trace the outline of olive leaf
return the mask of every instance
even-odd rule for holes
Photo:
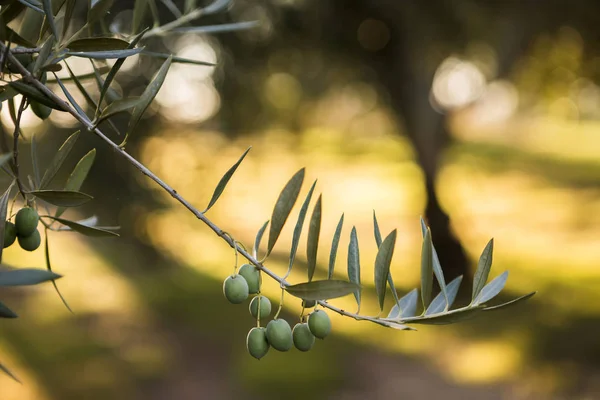
[[[313,209],[309,225],[309,229],[307,241],[307,255],[308,281],[312,281],[316,267],[317,255],[321,224],[322,201],[322,197],[320,194]]]
[[[483,312],[484,311],[492,311],[502,309],[506,307],[508,307],[520,302],[528,299],[535,295],[537,292],[535,291],[519,297],[507,302],[497,305],[484,308]]]
[[[46,267],[48,271],[52,272],[49,249],[49,244],[48,231],[46,228],[45,233],[45,257]],[[52,280],[52,283],[55,290],[61,300],[69,312],[73,313],[72,309],[71,309],[66,300],[61,293],[57,285],[55,280]]]
[[[106,16],[112,5],[115,0],[96,0],[91,2],[92,5],[88,11],[87,18],[87,24],[85,25],[91,26],[102,18]]]
[[[448,304],[446,289],[446,285],[444,276],[442,268],[438,257],[437,252],[432,242],[431,244],[432,258],[432,269],[440,287],[442,293],[445,299],[447,304]],[[422,217],[420,219],[423,238],[425,236],[427,229],[425,222]],[[430,235],[430,240],[432,240],[431,233]]]
[[[360,291],[360,286],[351,282],[339,280],[320,280],[316,281],[308,282],[287,286],[284,289],[293,296],[306,300],[324,300],[346,296],[356,291]]]
[[[173,64],[174,63],[191,64],[203,66],[215,66],[216,64],[214,63],[203,61],[191,59],[183,57],[175,56],[170,54],[157,52],[147,51],[149,50],[143,50],[141,54],[155,58],[162,59],[167,59],[171,56]]]
[[[39,13],[44,13],[44,10],[42,9],[42,5],[39,1],[35,0],[16,0],[18,1],[22,4],[31,9]]]
[[[418,289],[413,289],[401,298],[398,303],[393,306],[387,318],[390,319],[398,319],[412,317],[416,315],[417,304],[418,300]]]
[[[94,198],[87,194],[75,191],[63,190],[36,190],[29,193],[47,202],[60,207],[76,207],[86,203]]]
[[[360,285],[360,258],[359,247],[356,229],[354,226],[351,231],[350,240],[348,248],[347,265],[347,269],[349,281],[356,284],[356,285]],[[354,290],[354,295],[359,309],[360,311],[361,298],[361,294],[360,290]]]
[[[68,51],[66,54],[69,56],[84,58],[95,59],[117,59],[126,58],[142,52],[143,47],[138,47],[138,48],[118,50],[91,51]]]
[[[67,191],[79,191],[93,164],[97,150],[93,149],[85,155],[78,163],[69,177],[67,181],[64,189]],[[63,207],[61,207],[56,210],[55,217],[59,217],[63,214],[66,209]]]
[[[137,32],[144,18],[146,11],[148,7],[148,0],[136,0],[134,5],[132,17],[132,32],[135,33]]]
[[[483,310],[483,307],[467,307],[432,315],[407,318],[401,319],[401,323],[412,324],[441,325],[450,324],[472,318],[476,314]]]
[[[432,274],[433,266],[432,249],[431,232],[429,228],[427,228],[426,233],[423,239],[421,261],[421,297],[424,310],[428,307],[431,301],[432,284],[433,284]]]
[[[263,236],[267,226],[268,226],[269,222],[269,220],[267,220],[262,226],[257,233],[254,243],[253,250],[253,254],[252,254],[254,258],[257,258],[260,245]]]
[[[344,220],[344,215],[343,212],[338,223],[333,237],[332,242],[330,253],[328,269],[328,279],[332,279],[334,274],[335,262],[336,260],[338,247]]]
[[[426,310],[425,315],[428,315],[440,313],[446,310],[451,307],[455,299],[459,289],[463,277],[459,276],[450,282],[447,286],[447,297],[448,303],[446,303],[446,299],[441,292],[437,295]]]
[[[162,65],[151,81],[145,89],[140,98],[140,102],[134,109],[130,121],[128,130],[129,134],[133,131],[144,113],[159,91],[166,77],[172,61],[172,58],[168,58]]]
[[[393,230],[384,240],[379,248],[375,261],[374,273],[375,275],[374,279],[376,292],[379,302],[380,310],[383,310],[385,300],[386,288],[389,275],[389,271],[394,251],[395,241],[396,241],[397,231]]]
[[[503,273],[491,281],[483,288],[478,296],[472,304],[476,305],[485,303],[493,298],[501,292],[505,285],[508,277],[508,270]]]
[[[62,145],[56,153],[53,158],[49,166],[45,172],[40,182],[39,187],[42,188],[46,187],[51,181],[54,177],[66,159],[68,155],[72,149],[79,136],[80,132],[81,131],[77,131],[69,136]]]
[[[378,248],[381,246],[382,240],[380,231],[379,226],[376,215],[375,210],[373,210],[374,237]],[[399,300],[398,296],[392,276],[391,271],[388,275],[388,283],[392,292],[394,298],[395,304],[398,304]]]
[[[301,207],[295,227],[293,233],[291,248],[290,252],[288,270],[285,276],[287,278],[291,272],[297,251],[298,246],[306,215],[311,198],[317,181],[315,180],[308,193]]]
[[[48,23],[55,38],[59,37],[53,13],[52,4],[52,0],[42,0],[43,2],[42,7],[43,5],[43,10],[46,16],[46,20]]]
[[[131,97],[114,101],[104,108],[99,116],[95,122],[96,127],[103,121],[119,113],[124,112],[137,106],[141,101],[139,97]]]
[[[291,178],[281,192],[275,205],[272,213],[267,250],[267,256],[270,254],[295,203],[299,194],[303,181],[306,169],[302,168]]]
[[[98,237],[118,237],[120,234],[104,229],[98,227],[94,227],[76,222],[53,216],[48,215],[43,217],[52,219],[64,225],[77,232],[87,236]]]
[[[66,3],[65,14],[64,12],[63,23],[62,35],[61,38],[65,36],[70,25],[71,20],[75,9],[76,4],[76,0],[67,0]]]
[[[40,184],[40,172],[38,162],[37,148],[37,144],[36,135],[32,133],[31,140],[31,153],[32,167],[34,183],[34,188],[39,188]]]
[[[8,202],[11,191],[16,182],[14,179],[7,189],[0,198],[0,238],[4,238],[5,224],[6,223],[7,211]],[[0,262],[2,259],[2,255],[4,246],[0,246]]]
[[[242,155],[232,167],[226,172],[220,180],[215,189],[207,207],[202,213],[204,213],[210,209],[216,202],[219,198],[223,192],[229,181],[245,157],[248,153],[252,147],[249,147]]]
[[[472,294],[472,301],[476,301],[475,300],[485,285],[488,279],[493,259],[493,248],[494,242],[493,237],[487,244],[482,253],[479,259],[477,268],[474,276]]]
[[[173,29],[168,32],[174,33],[195,33],[212,34],[217,33],[237,31],[255,28],[260,25],[259,21],[243,21],[245,22],[230,23],[214,25],[196,26],[182,27]]]
[[[0,286],[19,286],[34,285],[53,280],[61,278],[62,276],[46,270],[29,268],[22,269],[0,270]]]
[[[6,153],[1,155],[0,156],[0,167],[4,166],[7,162],[13,158],[13,153]]]
[[[17,314],[7,307],[7,306],[0,302],[0,318],[17,318],[18,316]]]
[[[10,377],[17,382],[21,383],[21,381],[6,367],[1,363],[0,364],[0,370],[2,371]]]
[[[70,42],[66,45],[70,52],[87,52],[110,51],[129,49],[129,42],[125,41],[126,40],[110,37],[94,37],[90,38],[77,39]]]
[[[64,111],[62,107],[57,103],[44,94],[36,88],[19,80],[8,83],[10,84],[8,85],[25,97],[31,100],[34,100],[40,103],[49,107],[57,110]]]

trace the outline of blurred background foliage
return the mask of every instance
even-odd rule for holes
[[[252,30],[215,35],[175,34],[154,39],[153,46],[174,50],[177,55],[217,63],[215,68],[174,63],[162,89],[127,149],[200,209],[206,204],[218,179],[250,144],[254,147],[209,217],[247,246],[270,213],[282,185],[302,165],[323,193],[324,209],[320,261],[326,265],[328,242],[342,211],[347,216],[337,268],[342,275],[351,224],[357,226],[363,265],[370,267],[377,251],[372,235],[372,209],[376,209],[382,231],[400,230],[392,270],[397,288],[403,293],[418,285],[420,248],[419,214],[427,216],[446,276],[472,275],[474,263],[490,237],[495,237],[493,276],[510,269],[507,291],[516,296],[538,289],[538,296],[520,306],[452,326],[419,328],[419,332],[401,332],[332,315],[335,335],[307,354],[274,352],[258,362],[245,353],[245,337],[253,322],[245,307],[230,306],[221,294],[221,282],[232,270],[234,259],[231,249],[166,194],[91,136],[76,143],[79,156],[96,146],[99,156],[82,191],[95,195],[95,201],[73,212],[73,217],[97,214],[105,225],[121,224],[121,238],[88,240],[71,233],[53,233],[50,239],[53,268],[65,276],[58,285],[76,313],[66,311],[51,286],[3,292],[3,298],[22,318],[1,324],[0,357],[25,382],[22,386],[0,375],[0,396],[2,400],[268,398],[310,398],[511,399],[591,399],[600,397],[600,243],[600,57],[597,2],[479,1],[470,0],[417,2],[340,0],[236,0],[229,13],[200,20],[201,24],[259,20],[262,25]],[[55,112],[46,126],[27,110],[22,121],[26,137],[35,134],[46,162],[76,126],[70,116]],[[115,89],[127,95],[139,94],[161,62],[133,57],[122,69]],[[130,28],[132,1],[119,1],[108,17],[112,31],[127,32]],[[3,256],[10,265],[43,267],[43,251],[27,254],[12,247]],[[284,273],[291,231],[288,225],[268,266]],[[276,303],[279,287],[268,280],[263,291]],[[286,302],[289,321],[296,320],[300,302]],[[12,125],[6,106],[1,112],[2,128],[9,133]],[[378,313],[373,294],[363,308],[365,315]],[[91,69],[89,62],[73,60],[71,67],[82,73]],[[299,283],[305,275],[301,258],[291,279]],[[371,274],[363,273],[367,294],[373,291]],[[354,308],[351,296],[335,302],[343,307]],[[161,19],[171,18],[162,2],[158,2]]]

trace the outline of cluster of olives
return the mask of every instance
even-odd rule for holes
[[[304,352],[308,351],[313,347],[316,338],[323,339],[331,332],[331,322],[327,313],[321,310],[316,310],[309,314],[306,322],[297,323],[292,329],[286,320],[277,318],[272,320],[264,327],[255,327],[250,330],[246,340],[247,350],[253,358],[260,359],[266,355],[270,347],[282,352],[289,351],[293,346]],[[271,303],[268,298],[260,294],[260,272],[253,264],[243,264],[237,274],[232,275],[225,279],[223,289],[226,299],[233,304],[243,303],[251,293],[255,295],[249,303],[249,313],[258,320],[270,316],[272,309]],[[317,303],[313,301],[303,301],[304,308],[312,308]]]
[[[5,222],[4,237],[4,248],[11,246],[17,239],[21,248],[28,251],[34,251],[40,246],[41,242],[40,234],[37,228],[39,221],[39,216],[36,210],[30,207],[26,207],[19,210],[15,218],[15,223],[8,221]]]

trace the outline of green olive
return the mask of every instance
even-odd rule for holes
[[[305,352],[310,350],[313,346],[315,342],[315,337],[312,333],[307,323],[299,323],[294,326],[292,333],[294,346],[299,350]]]
[[[315,307],[316,303],[316,301],[314,300],[303,300],[302,302],[302,306],[305,308],[311,308]]]
[[[246,280],[248,284],[249,289],[249,293],[254,294],[258,293],[260,289],[260,273],[258,269],[254,265],[248,264],[243,264],[240,268],[238,273],[243,276]]]
[[[321,310],[318,310],[311,313],[308,318],[308,325],[313,335],[318,338],[323,339],[330,333],[331,329],[331,322],[327,313]]]
[[[18,211],[15,220],[16,231],[18,236],[27,237],[33,234],[34,231],[36,231],[39,220],[39,216],[37,212],[34,208],[29,207],[25,207]]]
[[[11,246],[15,241],[17,236],[16,229],[15,225],[11,222],[6,220],[5,224],[4,233],[4,248]]]
[[[286,320],[280,319],[276,319],[271,321],[267,324],[266,331],[267,339],[270,345],[274,348],[279,351],[285,352],[290,350],[293,344],[292,331],[290,326]]]
[[[271,314],[272,306],[270,300],[264,296],[260,295],[254,297],[251,301],[249,306],[249,310],[251,314],[254,318],[258,318],[259,302],[260,299],[260,318],[267,318]]]
[[[52,112],[52,108],[40,103],[33,100],[32,101],[31,99],[30,104],[31,109],[36,116],[41,119],[44,120],[48,118]]]
[[[270,346],[266,336],[266,329],[263,327],[255,327],[250,330],[248,334],[246,339],[247,349],[251,356],[257,359],[260,359],[266,355],[268,351]]]
[[[18,236],[18,242],[22,249],[29,251],[34,251],[39,247],[41,243],[41,239],[39,231],[35,230],[31,235],[25,237],[21,236]]]
[[[223,290],[224,294],[228,301],[234,304],[239,304],[245,301],[249,297],[248,285],[246,281],[243,276],[239,275],[232,275],[225,279],[223,286]]]

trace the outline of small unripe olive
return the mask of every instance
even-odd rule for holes
[[[43,120],[47,119],[50,115],[52,111],[52,108],[38,102],[32,100],[30,103],[31,109],[35,115],[39,118]]]
[[[39,216],[36,210],[30,207],[25,207],[18,211],[16,215],[15,221],[16,231],[18,236],[27,237],[33,234],[34,231],[36,231],[39,220]]]
[[[266,331],[267,340],[272,347],[279,351],[284,352],[290,350],[293,344],[292,331],[290,326],[288,322],[282,319],[276,319],[271,321],[267,324]]]
[[[5,224],[4,233],[4,242],[3,247],[5,248],[10,246],[15,242],[16,238],[16,229],[15,225],[11,222],[6,220]]]
[[[323,339],[330,333],[331,329],[331,322],[327,313],[321,310],[318,310],[311,313],[308,318],[308,325],[313,335],[318,338]]]
[[[314,300],[303,300],[302,302],[302,306],[305,308],[311,308],[315,307],[316,303],[316,301]]]
[[[254,265],[248,264],[243,264],[240,268],[238,273],[243,276],[246,280],[248,284],[249,289],[249,293],[254,294],[258,293],[260,289],[260,273],[258,269]]]
[[[268,351],[270,346],[266,336],[266,329],[263,327],[255,327],[250,330],[248,334],[246,339],[247,349],[251,356],[257,359],[260,359],[266,355]]]
[[[21,236],[18,236],[18,242],[21,248],[27,251],[34,251],[39,247],[41,243],[41,239],[39,231],[35,230],[31,235],[25,237]]]
[[[313,346],[315,342],[315,337],[310,330],[307,323],[299,323],[294,326],[292,333],[294,346],[299,350],[305,352],[310,350]]]
[[[260,295],[254,297],[251,301],[249,306],[249,310],[251,314],[254,318],[258,318],[259,302],[260,297],[260,318],[266,318],[270,315],[272,308],[270,300],[264,296]]]
[[[239,304],[245,301],[249,297],[248,285],[246,281],[243,276],[237,275],[232,275],[227,278],[224,282],[223,287],[223,292],[228,301],[234,304]]]

